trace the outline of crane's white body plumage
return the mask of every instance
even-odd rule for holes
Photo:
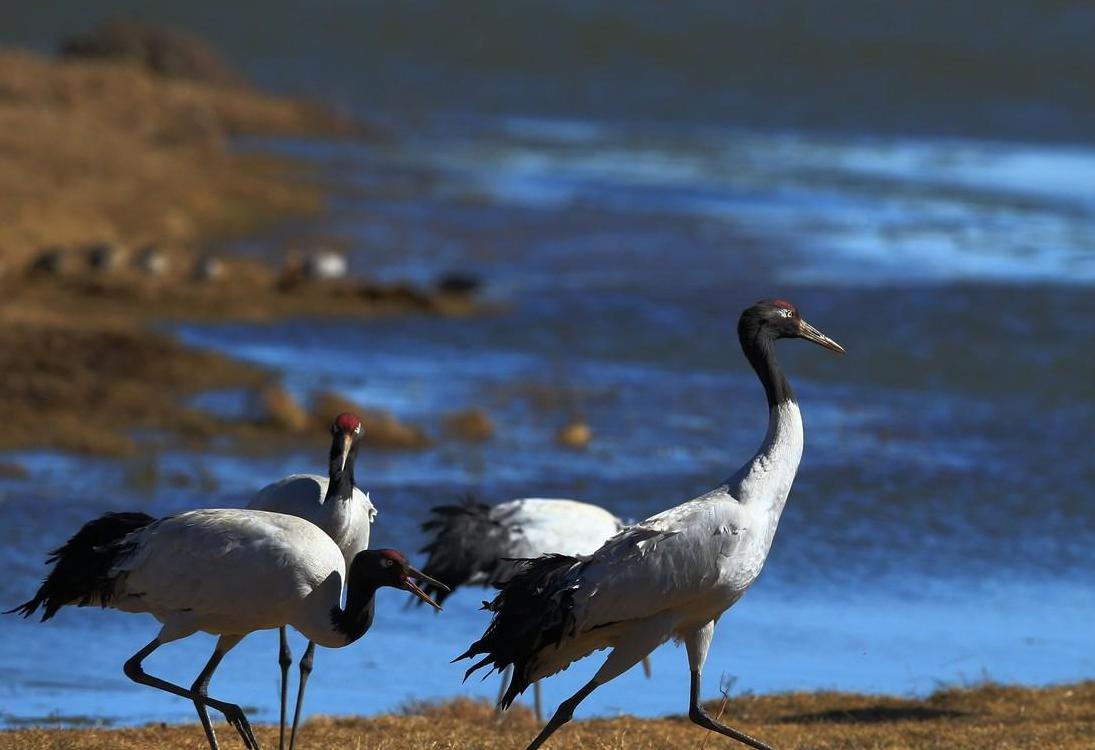
[[[529,558],[548,553],[580,555],[591,554],[623,527],[622,521],[610,512],[593,504],[567,499],[524,498],[499,504],[491,512],[492,517],[512,530],[506,557]]]
[[[528,676],[529,681],[545,678],[594,650],[616,647],[595,679],[601,683],[616,677],[666,640],[703,638],[702,630],[737,601],[761,572],[803,452],[803,429],[798,405],[792,400],[772,406],[766,438],[754,457],[721,486],[699,497],[659,513],[614,535],[588,559],[574,564],[565,581],[573,603],[568,634],[557,644],[546,645],[535,654]]]
[[[505,527],[506,532],[502,545],[496,552],[496,558],[517,560],[537,557],[546,554],[590,555],[625,526],[623,522],[610,512],[593,504],[567,499],[541,498],[522,498],[498,504],[490,510],[490,518]],[[498,584],[506,579],[505,566],[490,578],[481,570],[475,573],[468,583],[485,585]],[[473,544],[477,540],[467,540]]]
[[[248,509],[282,513],[299,517],[309,521],[324,531],[335,543],[342,552],[347,567],[357,553],[368,548],[372,523],[378,513],[368,494],[354,486],[350,500],[326,499],[329,482],[329,478],[315,474],[293,474],[262,488],[247,505]]]
[[[340,605],[346,570],[342,552],[322,530],[309,521],[285,514],[239,509],[204,509],[164,518],[127,536],[121,544],[126,550],[110,570],[114,591],[110,606],[129,612],[149,612],[164,625],[158,638],[163,644],[201,631],[221,635],[240,635],[290,624],[319,645],[334,647],[346,646],[346,636],[333,627],[331,612]]]

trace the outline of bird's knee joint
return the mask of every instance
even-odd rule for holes
[[[564,701],[557,710],[555,718],[559,720],[559,723],[567,723],[572,719],[574,711],[578,702]]]
[[[145,675],[140,662],[132,659],[125,662],[123,666],[123,672],[130,680],[137,681]]]
[[[691,721],[702,726],[706,726],[709,722],[710,718],[704,709],[696,704],[690,707],[688,716]]]
[[[303,675],[309,675],[313,668],[313,664],[311,659],[306,658],[301,660],[299,667],[300,673]]]

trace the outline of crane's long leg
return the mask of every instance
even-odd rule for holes
[[[292,654],[288,643],[286,627],[282,625],[279,629],[280,648],[279,653],[279,663],[281,671],[280,700],[279,750],[284,750],[286,725],[287,703],[288,672],[292,662]]]
[[[149,675],[142,669],[142,661],[163,644],[159,639],[155,638],[125,662],[123,669],[125,675],[135,682],[183,697],[193,701],[194,697],[193,693],[180,686]],[[207,738],[212,750],[219,750],[218,743],[211,727],[205,726]]]
[[[219,665],[225,654],[242,640],[242,635],[225,635],[220,637],[209,660],[191,687],[197,712],[208,737],[215,735],[205,707],[219,702],[214,699],[209,699],[207,690],[214,671]],[[225,712],[221,709],[229,723],[236,729],[244,743],[250,750],[259,750],[259,745],[241,709],[233,704],[227,704],[235,709]]]
[[[691,673],[689,716],[690,720],[702,727],[733,739],[757,750],[774,750],[769,745],[749,735],[717,722],[709,716],[703,707],[700,698],[701,674],[714,631],[714,623],[712,620],[685,638],[685,642]]]
[[[601,667],[591,680],[570,698],[561,704],[551,719],[526,750],[536,750],[560,727],[570,720],[577,705],[597,687],[622,674],[637,663],[668,638],[671,632],[668,628],[669,622],[667,618],[651,618],[633,629],[620,639]]]
[[[647,679],[650,679],[652,675],[652,669],[650,660],[649,655],[643,658],[641,663],[644,675]]]
[[[542,713],[542,698],[540,682],[536,681],[533,685],[534,703],[534,712],[536,721],[538,725],[543,724]]]
[[[305,652],[301,659],[299,666],[300,674],[299,684],[290,739],[290,750],[294,750],[296,736],[303,703],[303,698],[307,681],[310,674],[313,668],[314,652],[316,647],[314,642],[309,642]]]
[[[151,687],[194,701],[199,699],[194,692],[173,683],[147,674],[142,667],[142,661],[164,644],[156,637],[148,644],[126,661],[123,670],[127,677],[137,683]],[[211,706],[222,713],[237,729],[249,750],[260,750],[246,718],[239,706],[204,697],[200,699],[203,704]],[[215,737],[210,726],[206,731],[211,750],[220,750]]]
[[[568,699],[562,702],[551,719],[525,750],[536,750],[559,728],[571,720],[574,710],[582,700],[595,690],[599,684],[594,677],[576,693]]]

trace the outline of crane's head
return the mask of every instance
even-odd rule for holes
[[[350,578],[363,583],[367,583],[374,587],[385,586],[401,589],[409,592],[439,611],[443,608],[421,589],[415,580],[421,581],[441,591],[448,592],[448,587],[413,567],[401,553],[393,549],[364,550],[355,557],[351,566]]]
[[[332,443],[330,456],[332,473],[341,474],[345,469],[347,464],[353,457],[364,433],[363,423],[356,415],[347,412],[338,415],[331,425]]]
[[[819,331],[806,321],[792,303],[781,299],[765,299],[754,304],[742,313],[738,326],[739,336],[743,342],[761,337],[771,340],[782,338],[800,338],[808,340],[837,353],[844,353],[844,348],[835,341]]]

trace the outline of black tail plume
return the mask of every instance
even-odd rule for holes
[[[490,516],[491,507],[469,494],[459,504],[439,506],[431,509],[432,517],[421,525],[422,530],[432,536],[432,541],[420,550],[430,556],[423,569],[424,573],[445,583],[453,591],[478,576],[483,576],[487,583],[491,582],[506,553],[506,528]],[[426,585],[426,591],[440,603],[451,593]]]
[[[505,584],[493,601],[483,607],[495,614],[483,636],[453,661],[484,655],[465,672],[465,679],[484,665],[501,672],[510,665],[514,666],[512,680],[499,704],[505,709],[529,686],[533,659],[545,647],[557,645],[574,630],[573,611],[574,571],[586,558],[555,554],[550,554],[533,559],[520,561],[513,577]]]
[[[4,613],[28,617],[42,606],[42,621],[50,619],[64,605],[86,606],[92,604],[108,605],[112,591],[108,573],[119,553],[116,546],[125,536],[150,524],[155,520],[152,516],[138,512],[107,513],[87,523],[63,545],[51,552],[45,563],[54,566],[32,599]]]

